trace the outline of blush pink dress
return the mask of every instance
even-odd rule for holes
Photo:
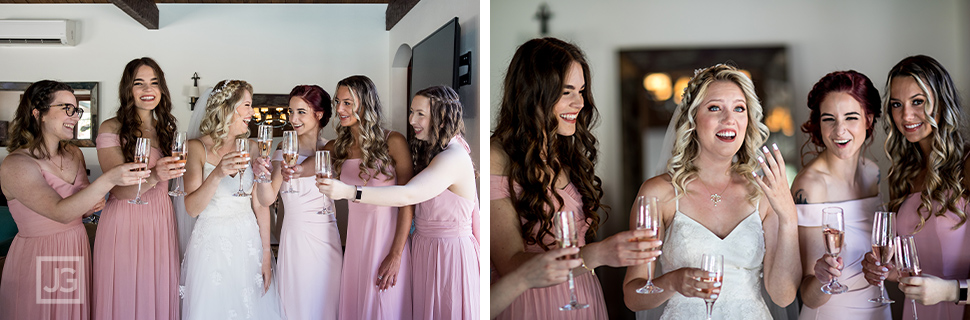
[[[286,316],[290,319],[336,319],[338,311],[343,254],[340,237],[334,215],[316,214],[323,206],[323,196],[315,185],[315,178],[311,176],[294,179],[284,183],[282,188],[288,188],[287,183],[293,183],[297,193],[280,193],[281,198],[285,206],[286,213],[281,231],[278,267],[280,297]],[[301,155],[298,160],[301,163],[307,158]],[[282,152],[277,153],[282,161]]]
[[[397,225],[398,208],[365,204],[348,201],[348,217],[346,247],[340,285],[340,295],[338,315],[339,319],[355,320],[362,319],[412,319],[412,297],[410,241],[405,243],[398,272],[396,285],[382,292],[376,287],[378,269],[390,250]],[[346,159],[341,168],[340,181],[350,185],[379,186],[390,186],[396,184],[395,179],[384,180],[388,178],[379,172],[365,183],[358,175],[360,159]]]
[[[529,289],[512,302],[496,319],[534,320],[539,319],[608,319],[605,302],[601,285],[597,277],[590,272],[583,272],[579,274],[574,270],[574,281],[578,302],[590,305],[590,307],[575,311],[560,311],[558,308],[570,302],[568,282],[549,287]],[[578,191],[573,184],[569,183],[565,189],[555,191],[563,198],[564,204],[562,210],[567,211],[582,212],[582,198]],[[496,200],[510,197],[507,176],[490,175],[490,200]],[[578,231],[580,235],[585,235],[589,227],[587,221],[578,213],[577,218]],[[525,252],[541,253],[545,251],[538,245],[525,245]],[[554,237],[550,235],[541,240],[547,243],[554,243]],[[579,236],[579,247],[585,246],[585,236]],[[514,187],[518,193],[521,187],[516,183]],[[533,235],[538,231],[533,230]]]
[[[930,275],[949,280],[970,278],[970,226],[970,221],[953,230],[960,220],[953,212],[946,212],[945,216],[933,216],[928,219],[920,231],[916,233],[916,227],[920,220],[916,210],[921,202],[919,193],[914,193],[907,196],[897,213],[897,235],[913,235],[917,244],[917,251],[923,274]],[[935,305],[926,306],[917,303],[916,310],[920,319],[962,319],[964,314],[965,306],[955,304],[951,302],[941,302]],[[912,302],[906,301],[903,305],[903,319],[913,319]],[[963,208],[964,212],[970,212],[970,207],[965,200],[958,200],[957,206]],[[939,205],[934,202],[934,206]]]
[[[178,242],[172,201],[168,194],[168,181],[161,181],[151,188],[142,188],[141,199],[148,201],[145,205],[129,204],[127,199],[118,199],[114,195],[110,196],[102,213],[98,227],[94,250],[93,295],[92,300],[94,319],[179,319],[179,298],[178,294],[179,272]],[[120,145],[118,134],[100,133],[97,139],[97,148],[116,147]],[[148,167],[153,168],[162,155],[159,149],[151,148]]]
[[[12,243],[6,258],[0,283],[0,319],[90,319],[90,295],[91,257],[88,237],[80,218],[65,224],[54,221],[31,210],[17,200],[12,200],[7,203],[19,230]],[[48,184],[62,197],[67,197],[86,187],[84,168],[79,168],[72,184],[38,167]],[[52,291],[40,289],[41,286]],[[58,258],[64,261],[53,261]]]
[[[479,214],[477,201],[469,200],[447,190],[430,200],[417,204],[415,212],[415,231],[412,238],[412,265],[414,312],[414,319],[430,320],[435,319],[480,319],[480,287],[479,244],[472,232],[474,224],[478,224]]]

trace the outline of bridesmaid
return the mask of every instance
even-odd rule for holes
[[[970,228],[967,223],[968,201],[970,194],[970,163],[966,139],[961,131],[965,113],[950,75],[939,62],[928,56],[918,55],[905,58],[890,70],[887,81],[888,98],[885,102],[885,111],[890,115],[886,151],[891,163],[888,176],[890,195],[889,210],[896,212],[896,230],[899,235],[913,235],[916,240],[923,276],[908,277],[898,274],[893,265],[877,266],[871,252],[867,254],[864,264],[867,280],[875,286],[882,279],[899,282],[899,286],[908,299],[913,299],[919,304],[915,312],[923,319],[963,319],[967,302],[967,284],[970,271]],[[903,319],[914,318],[912,303],[903,303]]]
[[[403,186],[373,187],[351,186],[334,179],[317,179],[320,191],[336,199],[349,199],[368,204],[394,206],[417,204],[415,212],[415,230],[411,246],[414,310],[414,319],[479,319],[479,213],[477,200],[476,175],[469,153],[470,149],[463,137],[462,107],[457,93],[449,87],[437,86],[424,89],[416,93],[410,108],[409,122],[413,128],[414,139],[409,140],[416,176]]]
[[[804,306],[801,310],[799,319],[827,319],[840,318],[863,319],[891,319],[889,305],[870,304],[867,300],[880,294],[878,287],[868,285],[863,275],[861,262],[865,253],[869,251],[873,214],[882,203],[879,194],[879,169],[873,160],[863,157],[862,152],[871,143],[872,131],[881,112],[880,95],[868,77],[855,71],[830,72],[815,84],[808,96],[810,119],[802,125],[802,131],[809,134],[809,140],[815,147],[815,158],[808,162],[795,178],[791,189],[794,195],[798,217],[801,258],[804,272],[799,289]],[[826,253],[822,235],[822,209],[835,206],[843,209],[845,229],[843,253],[836,259]],[[835,296],[821,292],[821,286],[828,283],[834,278],[849,288],[847,292]]]
[[[278,150],[274,156],[273,196],[282,188],[289,188],[288,184],[293,184],[298,193],[284,193],[280,195],[286,211],[281,233],[278,266],[280,296],[286,316],[292,319],[337,319],[342,258],[343,254],[339,233],[334,215],[317,215],[323,206],[323,196],[315,190],[312,176],[288,180],[290,174],[297,175],[302,172],[315,173],[314,161],[303,161],[326,145],[328,140],[322,137],[323,129],[328,123],[332,115],[331,95],[318,85],[301,85],[293,88],[289,95],[289,122],[298,135],[300,154],[297,161],[302,165],[286,171],[286,178],[282,166],[282,152]],[[275,199],[267,199],[262,203],[272,203]]]
[[[411,263],[409,246],[407,239],[413,216],[413,206],[393,207],[357,203],[356,200],[348,204],[347,242],[340,286],[340,297],[338,315],[340,319],[412,319]],[[402,185],[408,182],[412,175],[412,161],[405,137],[399,133],[383,128],[383,109],[374,84],[367,76],[350,76],[338,82],[334,101],[339,121],[336,139],[326,144],[324,150],[331,151],[335,173],[344,183],[363,186],[379,186]]]
[[[119,96],[122,103],[115,117],[102,122],[97,140],[98,160],[104,172],[124,163],[134,161],[136,138],[148,138],[152,143],[148,167],[152,169],[152,175],[141,184],[141,198],[149,203],[143,205],[127,203],[135,197],[139,186],[114,187],[100,219],[94,250],[93,317],[97,319],[179,319],[178,285],[179,269],[177,236],[172,202],[168,195],[168,180],[182,175],[184,166],[171,157],[171,147],[176,127],[176,119],[171,113],[172,101],[162,70],[153,59],[145,57],[132,60],[125,67],[120,84]]]
[[[594,173],[597,158],[596,139],[590,129],[596,120],[597,114],[591,91],[589,67],[583,54],[576,46],[554,38],[532,39],[518,48],[509,66],[504,83],[503,97],[490,147],[491,215],[491,260],[498,274],[503,278],[531,258],[556,247],[553,229],[553,213],[557,211],[574,211],[578,217],[577,226],[581,236],[579,242],[582,267],[573,270],[578,301],[591,306],[577,311],[562,312],[558,309],[569,301],[569,288],[567,284],[527,290],[497,318],[504,319],[607,319],[606,306],[600,282],[591,270],[604,265],[621,267],[645,263],[655,258],[660,251],[645,251],[658,246],[661,242],[633,242],[629,240],[648,236],[648,231],[624,231],[598,242],[585,243],[596,235],[600,220],[598,212],[603,192],[600,179]]]
[[[82,217],[104,208],[104,197],[113,187],[137,184],[139,179],[150,177],[150,171],[131,171],[146,168],[144,164],[126,163],[107,170],[91,184],[85,172],[86,165],[80,149],[67,142],[75,135],[75,128],[83,112],[78,106],[72,89],[64,83],[42,80],[30,85],[24,93],[9,130],[9,154],[0,165],[0,185],[19,230],[8,252],[0,283],[0,315],[6,319],[88,319],[90,314],[89,290],[91,259],[88,237],[81,221]],[[72,261],[49,262],[38,264],[38,257],[71,257]],[[39,286],[58,289],[53,293],[37,292]],[[62,299],[69,303],[56,303],[51,299]]]

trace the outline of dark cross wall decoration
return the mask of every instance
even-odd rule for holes
[[[553,15],[546,3],[540,5],[539,9],[536,13],[535,18],[540,21],[540,35],[544,37],[549,34],[549,29],[548,24]]]

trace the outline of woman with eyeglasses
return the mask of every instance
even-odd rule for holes
[[[179,265],[177,234],[172,201],[168,194],[168,181],[182,175],[184,163],[171,156],[171,149],[176,129],[176,119],[171,113],[172,99],[166,84],[164,74],[158,64],[150,58],[145,57],[132,60],[126,65],[119,86],[120,106],[115,117],[107,120],[101,125],[97,140],[98,160],[104,172],[125,162],[134,161],[137,137],[150,139],[150,146],[148,166],[152,174],[139,185],[113,188],[100,219],[94,250],[93,317],[99,319],[179,319],[178,287]],[[128,201],[137,196],[148,204],[133,204]]]
[[[132,171],[145,168],[145,164],[125,163],[108,170],[91,184],[88,179],[83,155],[78,147],[70,143],[83,110],[79,109],[72,89],[64,83],[44,79],[29,86],[22,97],[9,130],[8,150],[10,154],[0,163],[0,186],[19,230],[7,254],[0,283],[0,316],[11,319],[88,319],[90,315],[90,299],[91,257],[88,238],[81,218],[103,208],[106,194],[114,187],[132,185],[149,176],[151,171]]]

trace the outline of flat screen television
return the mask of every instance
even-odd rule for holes
[[[417,91],[431,86],[444,85],[450,86],[457,91],[459,86],[459,61],[460,27],[456,16],[420,42],[413,46],[411,64],[409,71],[408,105]]]

